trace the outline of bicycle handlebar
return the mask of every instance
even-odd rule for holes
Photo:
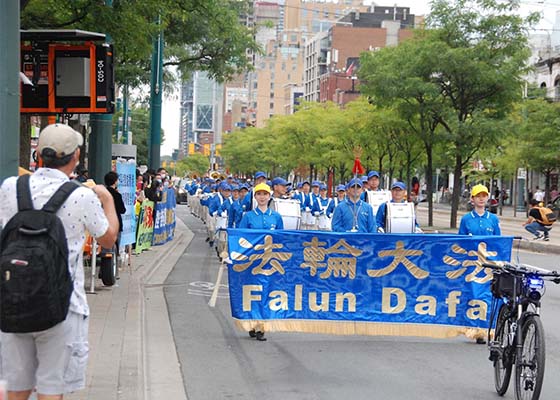
[[[560,284],[560,274],[556,271],[550,271],[546,270],[536,267],[524,264],[513,264],[506,262],[498,261],[493,263],[482,263],[482,266],[489,269],[504,271],[511,274],[522,275],[526,275],[530,274],[537,275],[542,277],[555,278],[549,280],[557,284]]]

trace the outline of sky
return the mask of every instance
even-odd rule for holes
[[[179,146],[179,119],[180,121],[179,100],[180,94],[178,88],[171,97],[164,98],[162,108],[162,128],[164,129],[166,139],[161,148],[161,156],[171,155],[173,150]],[[521,0],[520,14],[526,15],[530,12],[538,11],[542,13],[542,18],[540,24],[536,27],[539,29],[536,33],[542,33],[551,28],[555,20],[555,12],[560,9],[560,0]],[[430,0],[386,0],[384,1],[365,1],[366,4],[371,3],[384,6],[397,4],[400,7],[410,7],[412,15],[426,15],[430,9]]]

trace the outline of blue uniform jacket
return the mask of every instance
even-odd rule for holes
[[[479,235],[486,236],[501,235],[501,229],[499,224],[499,220],[497,216],[487,211],[481,216],[473,210],[461,218],[458,234],[463,235]]]
[[[334,210],[332,221],[332,230],[336,232],[349,232],[354,228],[355,218],[357,221],[357,231],[363,233],[373,233],[377,232],[377,227],[373,213],[373,209],[369,204],[359,200],[355,203],[352,203],[348,198],[340,203]]]
[[[243,216],[243,207],[239,199],[234,201],[229,209],[228,218],[228,227],[233,228],[238,228],[240,223]]]
[[[263,213],[258,207],[253,210],[249,211],[244,214],[239,225],[239,228],[250,229],[266,229],[270,230],[279,229],[283,229],[283,221],[281,216],[278,212],[268,209]]]

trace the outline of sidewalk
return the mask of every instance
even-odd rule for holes
[[[522,224],[526,222],[527,218],[524,211],[514,213],[513,207],[509,206],[502,207],[502,216],[499,210],[497,215],[499,217],[502,234],[518,237],[522,237],[524,239],[514,242],[514,246],[529,251],[551,254],[560,254],[560,235],[556,231],[556,223],[550,232],[550,241],[546,242],[541,240],[533,241],[533,235],[526,231]],[[457,233],[461,217],[468,212],[464,210],[458,210],[457,225],[457,229],[449,229],[450,223],[451,208],[449,204],[442,204],[434,203],[433,218],[433,226],[428,228],[428,206],[427,202],[421,202],[417,208],[417,216],[418,222],[423,229],[428,232],[436,231],[441,232]]]
[[[96,279],[95,294],[87,294],[90,310],[89,341],[90,347],[86,389],[64,397],[70,400],[144,400],[169,399],[177,400],[186,399],[181,373],[163,294],[163,284],[167,276],[194,236],[178,218],[174,239],[164,245],[155,246],[139,255],[133,255],[131,271],[124,270],[120,271],[120,278],[114,287],[105,287]],[[89,270],[86,270],[86,289],[90,289]]]

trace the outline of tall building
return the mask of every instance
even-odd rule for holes
[[[308,40],[317,33],[327,31],[337,20],[353,11],[365,12],[369,8],[359,0],[342,0],[336,3],[322,1],[286,0],[254,1],[254,20],[258,28],[256,39],[264,49],[264,54],[255,56],[255,70],[248,76],[248,96],[247,119],[258,127],[264,127],[268,119],[274,114],[283,114],[288,110],[293,110],[293,100],[300,97],[301,90],[286,90],[287,87],[302,87],[304,83],[303,75],[304,71],[304,48]]]
[[[342,18],[324,34],[317,34],[306,46],[304,78],[305,89],[304,98],[310,101],[332,101],[342,105],[357,98],[360,94],[358,90],[359,83],[357,79],[356,72],[359,67],[359,58],[361,53],[365,51],[372,51],[389,46],[396,46],[403,40],[412,36],[415,23],[415,18],[408,7],[396,7],[373,6],[370,12],[365,13],[357,11],[350,13]]]
[[[199,71],[195,71],[190,81],[183,83],[181,90],[181,104],[180,149],[181,153],[186,155],[194,149],[197,151],[209,152],[213,145],[222,143],[223,120],[223,85],[208,76],[207,72]],[[207,146],[201,146],[200,137],[206,138],[203,144]]]

